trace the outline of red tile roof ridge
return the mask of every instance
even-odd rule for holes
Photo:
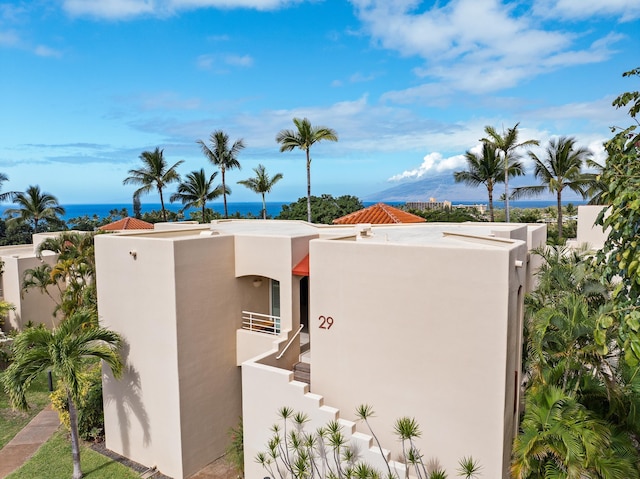
[[[359,224],[363,223],[378,224],[418,223],[427,221],[425,219],[381,202],[336,219],[332,222],[335,224]]]
[[[126,217],[121,219],[103,226],[99,227],[100,230],[109,231],[134,230],[137,229],[154,229],[154,225],[138,218]]]

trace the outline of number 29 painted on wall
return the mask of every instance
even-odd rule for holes
[[[326,317],[322,315],[317,319],[320,321],[319,328],[322,329],[327,329],[327,330],[331,328],[334,322],[333,318],[329,316],[327,317]]]

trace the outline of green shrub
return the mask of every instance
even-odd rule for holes
[[[104,435],[104,417],[102,395],[102,387],[101,368],[98,362],[83,373],[81,379],[82,384],[81,389],[81,399],[78,405],[78,431],[81,438],[85,440],[99,441],[103,439]],[[68,430],[70,428],[67,398],[67,394],[63,386],[59,384],[55,391],[51,395],[52,405],[59,415],[61,421]]]

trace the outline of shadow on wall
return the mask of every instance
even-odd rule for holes
[[[148,416],[140,398],[141,391],[139,374],[128,363],[128,358],[130,346],[123,340],[121,350],[122,360],[125,365],[122,379],[116,379],[112,376],[108,376],[104,379],[105,385],[102,390],[118,391],[118,394],[110,395],[105,394],[104,399],[106,403],[115,402],[116,406],[123,450],[123,455],[128,456],[130,452],[129,433],[128,433],[131,423],[129,419],[129,415],[127,411],[131,411],[142,425],[143,433],[143,442],[145,446],[149,444],[150,438],[150,426]],[[110,384],[118,385],[114,387],[109,387]]]

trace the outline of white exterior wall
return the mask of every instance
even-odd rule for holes
[[[600,212],[607,206],[597,205],[584,205],[578,207],[578,216],[577,235],[576,242],[578,246],[587,244],[589,249],[596,250],[602,249],[609,233],[602,230],[602,226],[594,224]]]
[[[5,329],[13,329],[22,330],[25,324],[31,320],[35,325],[42,324],[50,328],[57,322],[53,315],[56,304],[49,296],[40,292],[37,288],[33,288],[23,294],[21,289],[25,270],[38,268],[44,262],[54,265],[57,259],[57,255],[43,255],[42,261],[33,254],[27,255],[8,255],[0,257],[4,264],[4,270],[2,277],[3,299],[16,307],[15,311],[10,311],[6,322]],[[56,287],[52,286],[47,289],[54,298],[59,297],[59,293]]]
[[[99,314],[102,325],[121,334],[125,343],[123,354],[126,368],[122,379],[116,380],[108,373],[103,376],[103,385],[106,443],[109,449],[144,465],[157,466],[163,473],[176,478],[182,477],[182,436],[180,428],[180,406],[173,243],[169,241],[100,235],[95,238]],[[130,252],[135,252],[135,259]]]
[[[311,243],[311,389],[340,410],[343,418],[353,419],[353,412],[359,404],[370,404],[377,413],[372,426],[385,447],[393,447],[398,454],[398,443],[392,432],[395,419],[404,416],[415,417],[424,432],[419,446],[427,458],[436,458],[453,475],[460,457],[471,455],[482,463],[485,477],[507,477],[508,458],[514,427],[515,370],[519,369],[520,349],[518,343],[520,324],[517,292],[525,281],[525,271],[516,272],[515,259],[526,261],[525,243],[498,243],[494,246],[460,247],[459,240],[453,239],[451,248],[401,245],[368,244],[364,241],[315,241]],[[332,329],[320,329],[319,316],[333,317]]]
[[[228,442],[227,430],[236,425],[241,412],[241,385],[240,370],[236,365],[236,331],[241,325],[242,292],[252,287],[244,279],[236,279],[234,273],[234,240],[232,236],[208,236],[186,233],[181,237],[158,238],[150,234],[96,237],[99,314],[104,325],[120,333],[128,345],[125,354],[127,369],[123,379],[115,380],[107,373],[104,381],[105,403],[105,422],[107,447],[144,465],[155,466],[163,473],[177,479],[188,477],[222,455]]]

